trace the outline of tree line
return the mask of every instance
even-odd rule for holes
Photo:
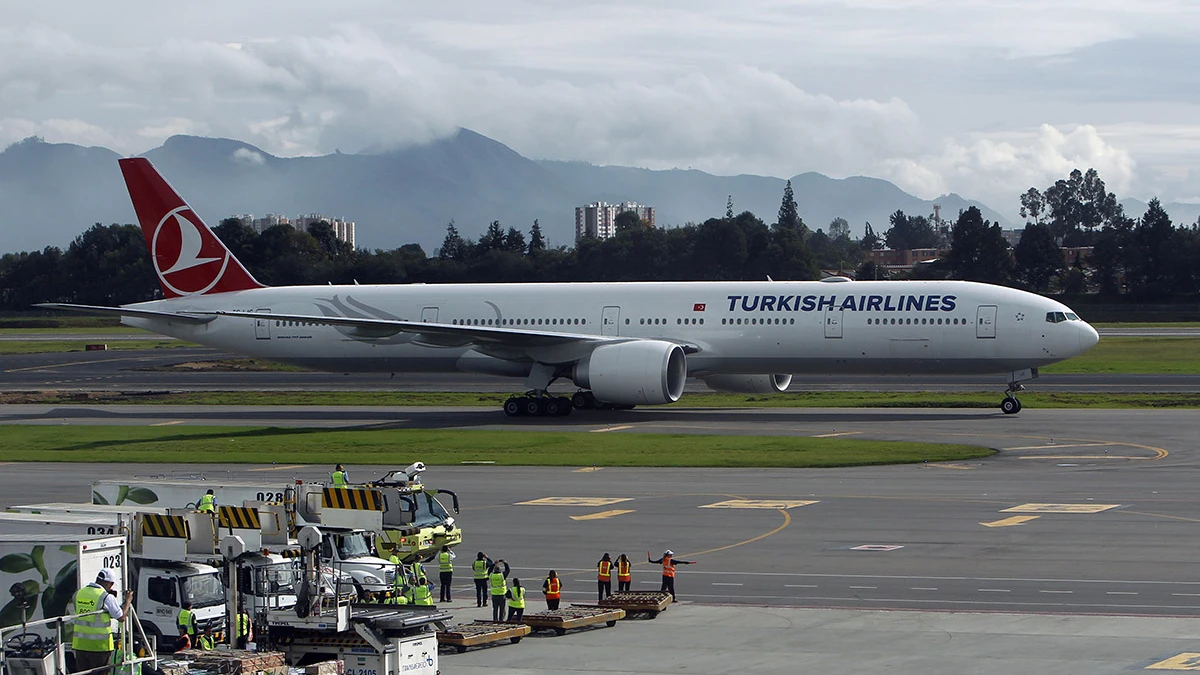
[[[736,214],[730,195],[724,216],[673,228],[652,228],[631,212],[619,214],[612,239],[583,239],[574,247],[549,247],[537,220],[528,232],[493,221],[477,239],[463,236],[451,221],[442,244],[431,256],[415,243],[394,249],[356,250],[336,238],[329,223],[315,223],[302,232],[281,224],[258,233],[235,218],[224,220],[213,230],[259,281],[269,285],[322,284],[598,281],[787,280],[817,279],[823,271],[857,274],[858,278],[966,279],[1013,286],[1044,293],[1083,294],[1161,300],[1200,292],[1200,223],[1176,228],[1156,198],[1140,218],[1129,218],[1094,170],[1075,172],[1043,190],[1032,188],[1020,197],[1026,225],[1017,244],[1010,250],[998,224],[989,223],[974,206],[959,213],[952,226],[931,217],[894,212],[881,236],[866,222],[864,237],[851,239],[849,223],[840,217],[814,232],[801,220],[789,180],[775,222],[769,224],[748,210]],[[55,247],[0,256],[0,310],[21,311],[40,301],[114,305],[162,297],[138,226],[96,224],[76,238],[65,251]],[[937,249],[936,261],[891,274],[863,258],[866,250],[883,249]],[[1091,248],[1067,260],[1059,246]]]

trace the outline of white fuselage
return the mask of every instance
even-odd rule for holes
[[[691,282],[314,286],[267,288],[140,303],[131,307],[163,311],[245,311],[292,315],[358,317],[530,331],[665,340],[688,345],[688,375],[798,373],[1000,373],[1040,367],[1073,357],[1097,343],[1097,332],[1081,319],[1050,321],[1048,315],[1073,315],[1061,302],[1006,287],[959,281],[807,281],[803,282]],[[124,323],[233,352],[335,372],[461,371],[524,376],[533,362],[467,346],[432,346],[412,332],[368,338],[347,329],[287,320],[219,316],[203,326],[126,316]]]

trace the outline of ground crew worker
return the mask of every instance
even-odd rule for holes
[[[177,616],[177,626],[185,629],[190,638],[195,638],[196,630],[195,616],[191,610],[193,605],[190,601],[184,601],[182,607]]]
[[[114,642],[111,626],[111,620],[123,621],[130,610],[133,594],[131,590],[124,591],[123,605],[119,605],[112,589],[117,580],[115,573],[110,568],[102,568],[96,577],[96,581],[78,590],[74,597],[74,614],[89,614],[75,620],[72,641],[77,670],[84,671],[103,667],[95,672],[101,675],[108,675],[113,654]]]
[[[423,565],[419,559],[409,565],[409,573],[414,583],[418,579],[423,577],[427,578]]]
[[[432,598],[432,592],[428,580],[424,577],[420,577],[417,581],[416,585],[412,590],[413,599],[412,604],[422,606],[430,606],[434,605]]]
[[[488,579],[489,569],[493,563],[482,551],[477,553],[477,558],[472,564],[473,577],[475,585],[477,607],[482,607],[487,606],[488,590]]]
[[[388,561],[394,565],[398,565],[402,562],[397,553],[397,548],[394,543],[385,545],[385,550],[388,554]]]
[[[650,559],[650,555],[649,551],[647,552],[648,562],[653,563],[661,563],[662,567],[662,583],[660,591],[669,591],[673,602],[676,598],[674,585],[675,571],[675,565],[686,565],[695,564],[695,561],[687,561],[675,559],[673,551],[667,549],[661,558],[656,560]]]
[[[525,606],[525,589],[522,587],[518,578],[514,578],[512,588],[507,592],[508,602],[508,615],[506,620],[509,622],[520,622],[523,615],[523,611]]]
[[[192,645],[188,630],[186,626],[180,625],[178,628],[179,635],[173,646],[173,650],[177,652],[191,649]]]
[[[253,629],[250,619],[250,615],[244,610],[240,610],[237,615],[235,638],[236,637],[235,649],[244,650],[248,648],[248,643],[254,640]]]
[[[598,601],[602,600],[606,597],[611,596],[611,577],[613,564],[609,553],[605,552],[598,564]]]
[[[197,645],[200,650],[207,651],[215,650],[216,644],[216,640],[212,633],[212,628],[211,624],[206,626],[203,632],[197,639]]]
[[[618,592],[631,591],[631,563],[626,554],[622,553],[617,559],[615,564],[617,573],[618,585]]]
[[[511,569],[505,560],[501,559],[492,564],[489,574],[489,585],[493,609],[493,621],[504,621],[505,598],[508,590],[506,581]]]
[[[451,591],[453,571],[453,561],[456,557],[455,553],[451,551],[448,545],[443,545],[438,557],[439,571],[439,580],[440,588],[439,601],[448,603],[451,602]]]
[[[546,579],[544,580],[542,590],[549,610],[558,610],[561,596],[562,584],[555,570],[550,570]]]
[[[343,465],[339,463],[331,474],[331,482],[334,487],[345,488],[348,486],[348,472],[344,469]]]
[[[204,495],[197,501],[197,511],[201,513],[216,513],[217,500],[213,489],[208,489]]]

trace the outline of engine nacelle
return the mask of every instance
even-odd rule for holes
[[[780,393],[787,390],[792,378],[792,374],[749,375],[734,374],[715,374],[703,378],[705,383],[709,388],[720,392],[754,394]]]
[[[665,341],[642,340],[600,346],[594,349],[587,359],[581,360],[573,369],[572,378],[577,385],[590,389],[597,400],[620,405],[652,405],[676,402],[683,393],[687,372],[685,354],[680,346]]]

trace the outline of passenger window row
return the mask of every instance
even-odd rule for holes
[[[452,325],[484,326],[541,326],[550,325],[554,326],[581,325],[586,325],[586,319],[576,318],[533,318],[511,319],[452,319]]]

